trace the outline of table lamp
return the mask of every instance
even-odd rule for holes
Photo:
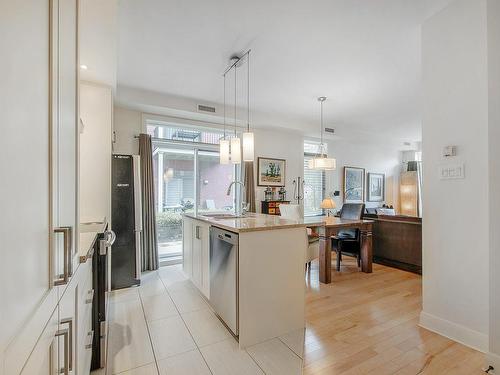
[[[324,199],[323,200],[320,206],[321,209],[326,209],[327,211],[327,215],[328,217],[330,212],[329,210],[337,207],[333,199],[329,197]]]

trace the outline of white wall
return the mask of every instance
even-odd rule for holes
[[[423,311],[421,315],[421,325],[456,340],[484,351],[488,349],[489,285],[488,194],[488,111],[486,15],[486,0],[456,0],[448,7],[425,22],[422,27],[423,115],[423,214]],[[444,162],[465,162],[465,180],[439,180],[438,166]],[[458,156],[449,161],[441,157],[443,146],[458,145]]]
[[[255,137],[255,157],[266,157],[284,159],[286,160],[286,181],[287,199],[293,202],[293,181],[300,177],[303,181],[303,137],[300,133],[272,130],[254,129]],[[261,205],[260,201],[264,199],[264,191],[267,187],[260,187],[256,186],[256,206],[257,212],[261,212]],[[257,162],[255,162],[255,169],[254,171],[255,181],[257,184]]]
[[[338,208],[342,207],[343,201],[343,170],[345,166],[365,168],[365,173],[384,173],[386,177],[386,204],[392,205],[399,211],[399,179],[401,160],[401,151],[393,145],[389,146],[382,142],[378,143],[354,143],[342,140],[328,142],[328,155],[337,159],[337,167],[336,171],[326,171],[327,180],[326,195],[333,195],[333,191],[337,190],[341,192],[339,197],[333,197]],[[366,207],[380,207],[384,202],[365,202]],[[365,199],[367,199],[366,190],[365,188]]]
[[[142,117],[141,112],[120,107],[115,106],[114,111],[114,122],[115,142],[113,146],[113,153],[118,154],[138,154],[139,149],[138,139],[134,138],[134,136],[139,135],[142,131]]]
[[[401,154],[395,146],[388,146],[382,142],[378,144],[374,143],[349,143],[345,141],[331,141],[328,146],[330,150],[329,154],[337,159],[337,171],[327,172],[327,178],[326,195],[335,190],[342,191],[343,171],[343,166],[357,166],[365,168],[366,172],[381,173],[386,173],[386,203],[394,205],[397,209],[399,205],[399,177],[401,158]],[[304,138],[302,134],[293,131],[272,129],[253,129],[255,136],[255,157],[265,157],[285,159],[287,161],[286,176],[287,199],[293,201],[294,190],[292,182],[300,176],[303,180],[303,146]],[[115,142],[112,153],[138,154],[138,141],[133,137],[142,132],[142,116],[141,112],[131,109],[115,106],[114,117]],[[257,212],[260,212],[260,201],[264,199],[264,193],[265,187],[256,186],[256,204]],[[367,202],[367,207],[376,207],[382,204],[378,202]],[[335,199],[338,207],[342,206],[342,195]],[[256,158],[254,173],[257,184],[257,160]]]
[[[490,165],[489,169],[490,177],[489,191],[490,205],[490,285],[490,321],[489,340],[490,362],[496,369],[500,369],[500,250],[500,215],[500,149],[497,144],[500,137],[500,21],[500,2],[496,0],[488,0],[488,29],[489,105],[489,159]]]

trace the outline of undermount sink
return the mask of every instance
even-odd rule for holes
[[[202,216],[211,218],[216,219],[226,219],[243,218],[247,216],[243,215],[239,215],[228,213],[217,213],[215,214],[202,214]]]

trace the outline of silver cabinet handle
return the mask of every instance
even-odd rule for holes
[[[64,246],[63,257],[63,274],[58,276],[60,277],[54,281],[54,286],[64,285],[68,283],[69,278],[72,274],[72,261],[71,257],[72,251],[72,227],[59,227],[54,229],[55,234],[62,233],[63,235]]]
[[[73,319],[71,318],[66,318],[68,319],[63,319],[59,322],[62,324],[68,324],[68,343],[69,341],[68,350],[69,354],[68,355],[68,365],[69,371],[73,371]]]
[[[196,226],[196,239],[200,239],[200,226]]]
[[[88,291],[87,295],[87,299],[85,301],[86,304],[91,304],[93,301],[94,293],[94,289],[92,289]]]
[[[92,349],[92,345],[93,339],[94,331],[89,331],[87,335],[87,340],[85,344],[85,349]]]
[[[64,367],[65,368],[61,369],[60,373],[62,373],[65,375],[69,375],[69,329],[61,329],[56,332],[55,336],[58,337],[63,336],[64,340]]]

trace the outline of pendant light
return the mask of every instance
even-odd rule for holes
[[[240,139],[237,135],[237,73],[237,63],[235,63],[234,68],[234,136],[231,140],[230,145],[231,143],[231,162],[234,164],[241,164],[241,146]]]
[[[224,114],[224,134],[223,138],[219,142],[220,148],[219,152],[220,158],[220,164],[229,164],[230,158],[230,147],[229,140],[226,139],[226,76],[224,73],[224,106],[223,110]]]
[[[319,97],[318,100],[320,103],[320,127],[321,125],[320,134],[321,140],[319,148],[319,153],[312,159],[308,163],[309,169],[322,170],[336,170],[336,160],[333,158],[328,158],[324,145],[323,140],[323,104],[325,100],[326,102],[327,97]]]
[[[243,160],[246,162],[254,162],[254,136],[253,132],[250,132],[250,71],[250,49],[247,53],[247,131],[242,134],[243,148]]]

